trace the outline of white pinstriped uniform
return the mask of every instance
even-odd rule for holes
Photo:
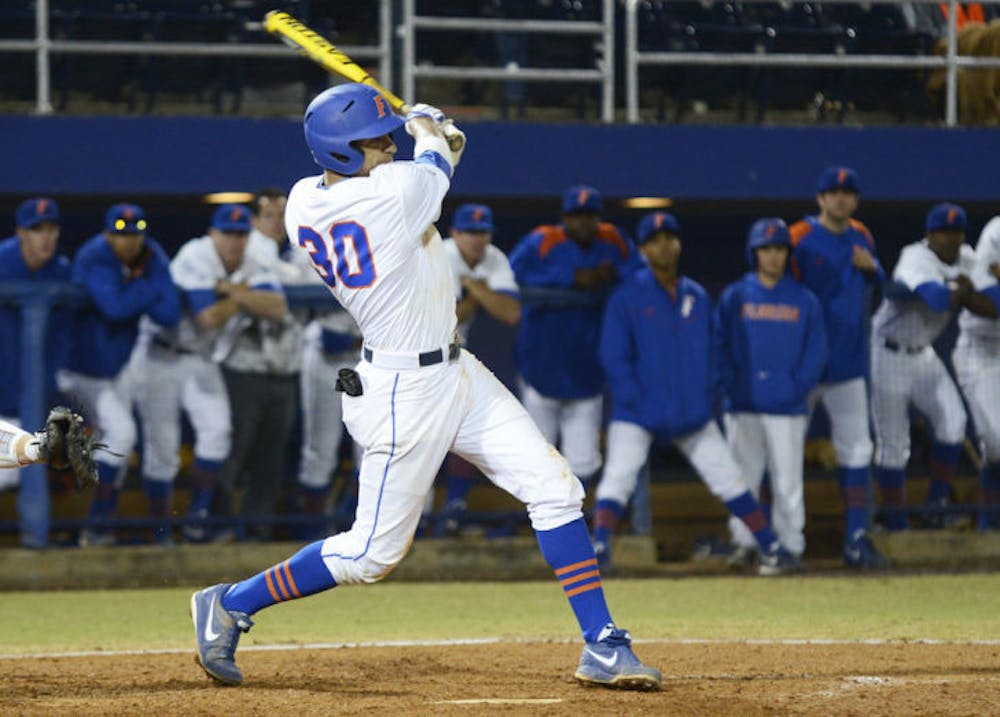
[[[321,550],[327,567],[338,584],[378,581],[406,554],[418,524],[424,499],[448,450],[477,465],[489,479],[525,503],[534,528],[547,531],[581,518],[582,487],[563,457],[548,444],[516,398],[470,353],[462,350],[456,359],[421,364],[418,355],[436,351],[446,358],[456,330],[455,293],[449,262],[440,236],[433,227],[450,182],[444,170],[429,163],[398,161],[375,168],[370,175],[345,179],[326,187],[320,175],[299,180],[290,193],[285,216],[288,235],[310,251],[318,273],[326,279],[332,293],[359,324],[370,359],[357,363],[364,395],[343,397],[343,419],[354,439],[363,446],[356,520],[351,530],[325,539]],[[440,156],[451,156],[444,140],[422,141]]]
[[[964,310],[959,317],[960,334],[953,355],[953,360],[958,380],[972,412],[973,420],[987,463],[1000,463],[1000,320],[977,316]],[[990,220],[982,231],[975,249],[976,258],[975,267],[970,275],[977,291],[997,287],[998,281],[989,268],[1000,263],[1000,215]]]
[[[872,411],[877,442],[876,464],[888,468],[905,468],[910,454],[910,426],[908,410],[911,403],[929,419],[939,442],[949,444],[961,443],[965,434],[966,415],[958,390],[932,345],[952,318],[954,310],[934,311],[920,298],[883,299],[873,319],[872,364]],[[943,263],[923,240],[904,247],[892,277],[912,291],[921,285],[930,282],[945,284],[962,274],[970,275],[975,265],[975,254],[971,247],[963,243],[957,261],[951,265]]]

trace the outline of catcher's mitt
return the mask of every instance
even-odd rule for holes
[[[38,434],[40,439],[39,454],[55,470],[71,470],[75,477],[77,488],[95,488],[99,481],[93,454],[96,449],[104,447],[104,444],[96,443],[92,435],[87,432],[82,416],[65,407],[54,407],[49,413],[44,429]]]

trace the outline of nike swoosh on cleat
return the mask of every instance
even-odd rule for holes
[[[616,652],[609,658],[602,657],[590,649],[585,650],[590,656],[609,669],[613,668],[617,662],[619,654]]]
[[[215,595],[209,607],[203,632],[204,637],[206,641],[211,642],[217,639],[221,634],[213,631],[212,624],[215,604],[219,596]]]

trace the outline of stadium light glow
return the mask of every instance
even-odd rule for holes
[[[234,191],[226,191],[222,192],[217,192],[204,195],[202,199],[204,203],[211,204],[227,204],[231,203],[240,204],[251,202],[254,198],[254,194],[250,192]]]
[[[622,203],[625,208],[634,209],[662,209],[670,207],[673,203],[672,199],[665,197],[632,197],[624,199]]]

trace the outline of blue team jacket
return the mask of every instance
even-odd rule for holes
[[[611,288],[604,288],[591,306],[560,308],[534,306],[528,303],[523,306],[515,357],[519,372],[526,382],[544,396],[560,399],[579,399],[594,396],[601,392],[604,379],[597,354],[604,305]],[[577,269],[594,267],[609,261],[617,268],[619,279],[628,275],[643,264],[630,239],[614,225],[602,222],[592,245],[586,250],[567,236],[563,225],[549,225],[538,227],[520,241],[509,257],[518,284],[524,287],[572,288]]]
[[[139,320],[144,313],[165,327],[176,327],[182,314],[180,296],[170,277],[168,256],[157,242],[147,236],[145,245],[152,250],[152,256],[140,277],[128,279],[126,268],[116,256],[101,233],[84,243],[74,258],[72,269],[72,281],[85,288],[93,300],[95,308],[82,313],[76,323],[72,352],[68,368],[76,372],[97,377],[110,378],[116,376],[127,362],[137,337]]]
[[[607,304],[600,345],[600,356],[613,400],[612,420],[635,423],[662,437],[668,438],[683,435],[701,427],[713,417],[716,380],[712,345],[713,315],[710,297],[698,283],[686,277],[680,277],[674,298],[656,280],[651,270],[645,267],[624,282],[615,290]]]
[[[16,306],[0,306],[0,360],[5,380],[0,381],[0,416],[15,417],[19,415],[22,364],[21,359],[22,343],[21,339],[22,325],[20,308]],[[16,236],[0,241],[0,281],[33,280],[67,281],[70,277],[70,260],[58,253],[48,262],[36,270],[30,270],[24,262],[20,249],[20,240]],[[45,388],[48,396],[55,392],[55,372],[65,365],[69,349],[72,318],[71,310],[64,308],[55,308],[50,312],[46,338]]]
[[[863,247],[875,255],[875,242],[869,230],[859,221],[852,220],[847,230],[841,235],[833,234],[819,223],[817,216],[811,216],[789,227],[793,245],[792,268],[796,277],[816,295],[822,307],[828,345],[831,351],[822,380],[826,382],[839,382],[870,375],[869,336],[871,289],[873,285],[883,283],[887,277],[876,257],[877,273],[860,272],[852,264],[854,246]]]
[[[727,408],[731,411],[790,415],[806,413],[806,396],[819,380],[827,361],[828,350],[820,305],[814,294],[787,274],[772,288],[765,287],[754,272],[748,272],[745,276],[725,289],[716,308],[715,347],[721,384],[727,400]]]

